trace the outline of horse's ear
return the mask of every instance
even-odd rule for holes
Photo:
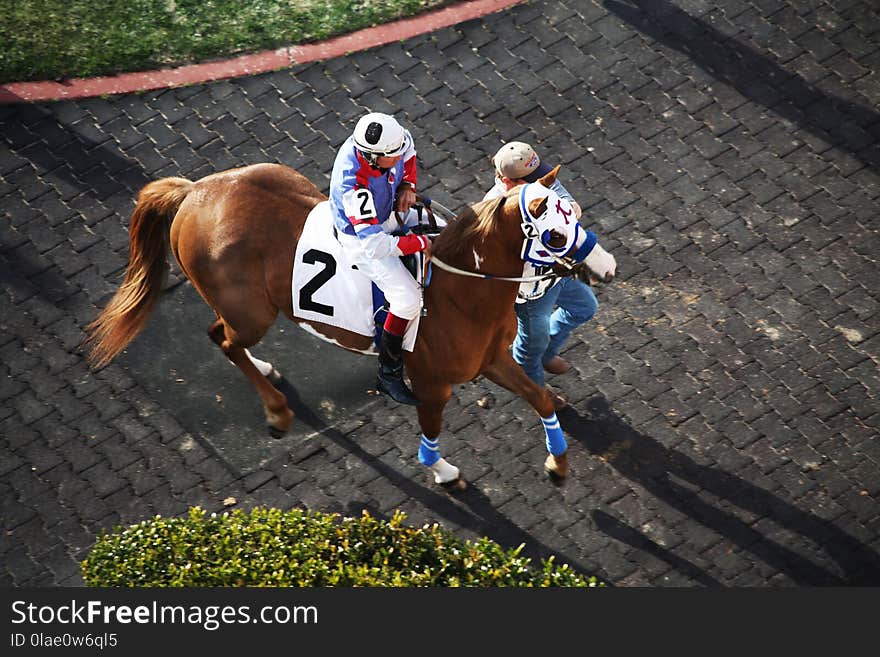
[[[560,169],[562,165],[558,165],[549,172],[537,181],[544,187],[550,188],[556,180]]]
[[[548,197],[546,197],[533,199],[529,204],[529,211],[532,217],[538,218],[545,213],[547,209]]]

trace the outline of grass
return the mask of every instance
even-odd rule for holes
[[[36,0],[0,0],[0,82],[86,77],[136,71],[209,60],[266,49],[313,41],[406,17],[452,3],[453,0],[247,0]]]

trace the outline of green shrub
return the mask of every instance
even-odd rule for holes
[[[529,558],[520,556],[521,547],[508,551],[485,537],[474,543],[462,541],[438,525],[415,528],[404,525],[405,515],[397,511],[390,521],[375,519],[365,512],[361,518],[342,518],[338,514],[258,508],[248,513],[238,510],[228,514],[209,514],[195,506],[186,518],[157,517],[126,528],[103,533],[81,567],[86,584],[91,586],[176,587],[271,586],[327,587],[332,586],[505,586],[528,587],[565,586],[597,586],[596,578],[579,575],[567,565],[556,565],[552,559],[543,560],[540,568],[532,568]]]

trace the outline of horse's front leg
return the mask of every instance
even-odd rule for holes
[[[531,380],[505,349],[483,373],[488,379],[518,395],[533,407],[542,419],[549,454],[544,464],[545,470],[552,480],[559,482],[568,476],[567,444],[555,412],[555,407],[548,391]]]
[[[466,489],[466,483],[460,476],[459,468],[449,463],[440,456],[439,439],[442,428],[442,416],[443,410],[451,395],[451,386],[447,384],[440,384],[428,385],[421,383],[416,379],[412,379],[414,394],[422,401],[417,407],[419,422],[422,432],[418,455],[419,461],[432,471],[435,483],[439,484],[448,490],[462,490]]]

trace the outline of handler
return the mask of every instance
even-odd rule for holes
[[[537,385],[545,386],[544,373],[562,374],[570,370],[571,365],[557,354],[573,330],[591,319],[597,311],[598,303],[592,289],[578,278],[566,277],[522,283],[516,301],[515,309],[518,326],[513,346],[513,358]],[[495,170],[495,185],[484,195],[484,200],[499,197],[518,185],[534,182],[552,170],[538,155],[529,144],[514,141],[503,145],[492,159]],[[583,211],[558,179],[551,188],[560,197],[570,202],[577,220]],[[538,267],[526,262],[523,277],[539,276],[548,272],[549,267]],[[546,386],[557,410],[566,407],[567,401],[551,388]]]

